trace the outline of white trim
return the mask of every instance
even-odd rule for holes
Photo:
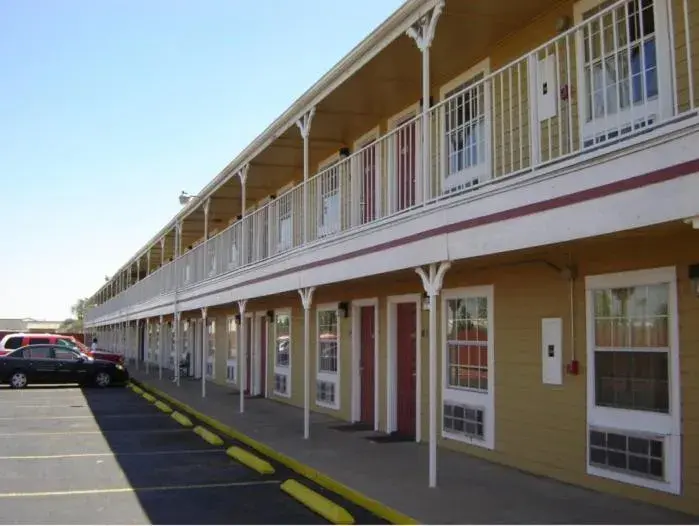
[[[357,422],[361,420],[361,394],[362,390],[360,365],[361,349],[361,322],[360,313],[361,307],[368,306],[374,307],[374,419],[374,430],[379,431],[379,354],[380,350],[379,341],[379,327],[380,323],[379,306],[379,299],[375,297],[371,298],[352,300],[352,321],[351,319],[352,346],[351,389],[352,393],[351,406],[351,422]]]
[[[246,321],[244,330],[249,331],[250,336],[249,340],[246,336],[246,343],[250,350],[250,357],[247,356],[247,348],[243,348],[242,351],[246,353],[244,362],[245,364],[245,370],[241,370],[241,372],[244,376],[245,380],[243,383],[245,387],[242,391],[248,390],[248,396],[253,396],[253,388],[255,380],[253,367],[255,358],[255,313],[253,312],[245,311],[245,317]],[[248,371],[250,371],[250,380],[248,384]]]
[[[478,63],[440,87],[439,93],[440,103],[438,115],[440,140],[441,145],[440,150],[439,183],[443,191],[467,186],[468,182],[477,179],[480,184],[494,177],[493,170],[492,154],[493,148],[491,98],[491,83],[485,81],[490,73],[491,67],[490,57],[486,57]],[[483,74],[483,80],[476,82],[473,86],[480,85],[479,89],[483,89],[484,105],[484,124],[483,128],[484,143],[483,162],[473,167],[462,170],[447,177],[449,160],[447,151],[448,143],[446,139],[446,119],[445,115],[446,109],[445,97],[448,92],[473,79],[479,74]],[[453,95],[459,97],[463,92]],[[450,179],[448,185],[446,179]]]
[[[381,129],[380,125],[376,125],[375,127],[360,136],[360,137],[353,141],[353,151],[357,151],[361,149],[373,141],[377,141],[381,138],[380,129]]]
[[[374,181],[373,212],[372,217],[379,218],[381,215],[382,189],[384,185],[382,178],[383,174],[382,166],[383,160],[382,152],[383,148],[381,140],[380,125],[377,125],[354,141],[353,146],[353,156],[373,143],[374,155]],[[351,219],[353,227],[361,224],[362,216],[361,201],[362,203],[362,186],[364,179],[364,159],[361,155],[356,155],[352,162],[351,168],[352,176],[350,181],[351,195],[353,196],[351,206]]]
[[[292,390],[293,340],[293,323],[292,308],[288,307],[274,310],[274,328],[273,332],[274,336],[274,350],[272,354],[274,375],[273,378],[272,392],[274,396],[284,398],[291,398]],[[289,316],[289,362],[288,366],[281,366],[277,365],[277,316],[284,315]],[[285,375],[287,378],[287,393],[279,393],[275,388],[276,383],[274,376],[279,375]]]
[[[440,424],[441,436],[445,438],[493,450],[495,446],[495,334],[494,285],[484,285],[471,287],[448,289],[443,290],[441,303],[442,321],[441,355],[442,365],[441,372],[442,388],[441,392],[442,396],[440,403],[443,411],[444,404],[447,400],[472,406],[485,408],[484,423],[484,439],[482,440],[444,431],[443,424]],[[484,393],[462,389],[449,388],[447,380],[447,325],[446,304],[449,299],[460,299],[470,297],[485,297],[487,301],[488,331],[488,392]]]
[[[315,310],[316,317],[315,324],[315,347],[316,351],[315,356],[316,390],[316,394],[314,402],[316,406],[334,410],[339,410],[341,406],[341,355],[342,323],[341,318],[338,313],[339,303],[334,301],[333,303],[317,304]],[[336,353],[337,371],[334,373],[330,372],[320,371],[320,326],[319,322],[320,312],[335,312],[337,323],[337,349]],[[318,400],[317,385],[318,381],[328,382],[334,384],[335,400],[334,404],[322,402]]]
[[[262,371],[262,353],[263,355],[261,332],[263,326],[266,322],[266,313],[263,311],[258,311],[254,313],[255,318],[254,319],[253,335],[254,347],[253,369],[251,373],[252,386],[251,393],[255,397],[266,393],[262,393],[262,385],[263,381],[262,376],[266,372]]]
[[[217,329],[216,318],[215,316],[210,316],[206,318],[206,323],[203,328],[206,333],[206,349],[203,350],[206,354],[206,361],[207,371],[205,371],[205,378],[213,381],[215,378],[216,366],[216,333]],[[212,340],[213,338],[213,353],[210,353]],[[208,374],[208,366],[211,365],[211,375]],[[214,334],[212,335],[210,330],[212,325],[214,328]]]
[[[585,277],[586,301],[587,362],[587,413],[586,462],[588,474],[674,494],[680,494],[682,485],[681,440],[681,414],[679,322],[676,267],[665,267]],[[594,303],[592,294],[593,290],[658,284],[668,285],[669,376],[670,385],[669,396],[669,410],[668,414],[600,407],[595,406],[594,319]],[[658,435],[664,437],[666,481],[659,481],[596,467],[589,465],[589,431],[590,427]]]
[[[422,358],[421,345],[422,323],[421,317],[422,313],[422,293],[412,293],[387,297],[387,398],[386,433],[397,431],[397,412],[398,408],[397,399],[397,368],[397,361],[396,336],[397,328],[396,305],[400,303],[416,303],[416,335],[415,342],[416,364],[416,434],[415,441],[420,442],[422,437],[421,420],[421,396]]]
[[[422,154],[421,132],[422,120],[416,118],[421,112],[421,105],[419,100],[387,119],[389,131],[385,136],[386,140],[389,144],[389,152],[387,160],[388,174],[392,174],[397,171],[395,156],[396,156],[396,142],[397,133],[394,131],[399,128],[414,118],[415,133],[414,154],[415,185],[414,192],[414,206],[422,202],[423,198],[423,187],[417,175],[421,170],[422,162],[421,158]],[[387,181],[387,204],[389,211],[389,215],[403,210],[398,210],[394,202],[398,199],[397,175],[394,177],[389,177]],[[409,206],[404,209],[413,208]]]

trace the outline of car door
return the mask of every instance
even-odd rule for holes
[[[52,347],[47,345],[40,345],[38,346],[32,346],[25,348],[24,354],[26,359],[28,353],[28,362],[27,375],[29,383],[50,383],[55,382],[56,372],[56,362],[53,358],[52,353]]]
[[[83,361],[78,353],[69,347],[60,344],[53,347],[53,355],[55,362],[55,381],[58,383],[74,383],[79,382],[85,375],[85,369]]]

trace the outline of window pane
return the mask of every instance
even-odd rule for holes
[[[30,349],[30,357],[33,359],[47,359],[51,358],[51,347],[37,347]]]
[[[228,329],[227,333],[228,343],[228,359],[232,360],[237,358],[237,326],[234,318],[230,318],[228,321]]]
[[[318,348],[319,356],[319,370],[322,372],[336,373],[338,357],[337,355],[338,347],[338,322],[336,310],[326,310],[318,312],[318,338],[319,344]]]
[[[446,304],[447,326],[447,364],[448,376],[447,380],[450,387],[482,391],[488,391],[488,353],[487,298],[475,297],[448,300]]]
[[[276,333],[276,366],[288,367],[290,358],[290,316],[287,314],[277,314],[275,323]]]
[[[597,351],[595,355],[596,389],[596,405],[623,409],[640,410],[667,413],[669,410],[668,353],[660,352],[614,351]]]

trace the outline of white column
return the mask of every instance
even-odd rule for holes
[[[164,266],[165,258],[165,244],[166,240],[165,236],[163,236],[160,241],[161,254],[161,258],[160,267]]]
[[[150,273],[151,269],[151,248],[149,247],[147,251],[146,257],[146,261],[147,269],[146,273],[147,277]]]
[[[240,397],[240,413],[244,413],[244,393],[246,385],[246,378],[247,366],[246,361],[247,339],[246,322],[245,313],[247,300],[239,300],[238,303],[240,318],[240,336],[241,348],[238,353],[238,385]]]
[[[312,299],[315,287],[310,287],[298,290],[301,297],[304,310],[304,438],[308,440],[310,433],[310,383],[311,379],[310,374],[310,310],[312,303]],[[293,349],[293,341],[290,348]]]
[[[206,397],[206,371],[208,348],[208,341],[207,318],[207,307],[201,308],[202,322],[202,346],[201,361],[202,373],[201,377],[202,383],[202,398]]]
[[[310,216],[308,206],[308,184],[310,164],[309,163],[309,139],[312,120],[315,113],[315,107],[312,107],[296,122],[301,134],[303,141],[303,167],[304,175],[303,198],[303,212],[301,216],[303,219],[303,240],[304,244],[308,241],[309,235],[309,220]]]
[[[427,272],[421,268],[414,269],[422,281],[424,289],[429,298],[429,487],[434,488],[437,484],[437,430],[438,426],[437,415],[437,385],[438,381],[437,352],[438,343],[437,324],[437,300],[442,287],[444,274],[451,267],[451,262],[443,262],[438,264],[430,264]]]
[[[421,121],[422,151],[422,196],[423,202],[430,198],[430,164],[432,158],[430,152],[430,129],[429,125],[430,95],[430,47],[433,41],[438,19],[444,7],[444,0],[443,0],[406,32],[409,37],[414,39],[422,55],[422,117]]]
[[[160,314],[159,321],[159,327],[158,346],[159,350],[158,355],[158,368],[159,366],[158,375],[160,380],[162,380],[162,370],[164,350],[164,316]]]
[[[249,168],[249,164],[245,164],[237,173],[241,186],[241,230],[240,251],[238,257],[241,266],[242,264],[250,263],[245,259],[247,254],[246,245],[246,233],[247,223],[245,215],[246,213],[246,185]],[[241,322],[242,324],[242,317]]]
[[[210,202],[210,198],[207,198],[204,202],[203,207],[205,219],[204,217],[204,241],[208,240],[208,228],[209,220]]]

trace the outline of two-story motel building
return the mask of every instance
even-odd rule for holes
[[[695,0],[522,0],[517,2],[409,0],[310,89],[220,173],[98,291],[88,315],[89,330],[149,366],[169,369],[188,353],[192,376],[238,385],[249,392],[428,442],[434,460],[438,445],[577,484],[699,513],[699,228],[699,3]],[[436,483],[434,461],[428,482]]]

